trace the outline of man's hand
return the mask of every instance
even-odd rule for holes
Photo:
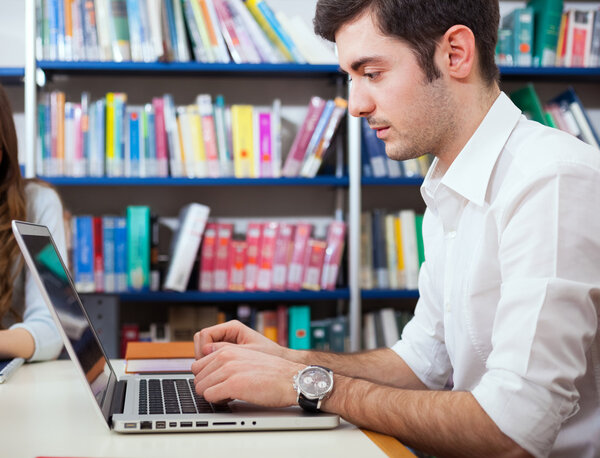
[[[195,353],[197,360],[212,353],[217,350],[233,344],[241,345],[246,348],[281,357],[285,357],[286,349],[259,333],[255,331],[236,320],[233,320],[228,322],[203,329],[194,335]]]
[[[227,345],[216,349],[192,364],[192,371],[195,376],[195,388],[197,393],[203,396],[208,402],[218,402],[230,399],[237,399],[268,407],[283,407],[295,404],[297,396],[293,388],[293,377],[304,365],[291,362],[276,356],[259,351],[252,350],[245,346]]]

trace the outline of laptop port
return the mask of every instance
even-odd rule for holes
[[[140,424],[140,428],[141,430],[145,430],[152,429],[152,422],[150,421],[142,421]]]
[[[177,422],[169,422],[169,427],[174,428],[178,427],[177,426]]]
[[[193,422],[189,421],[191,422],[180,422],[180,427],[191,427],[193,426]]]
[[[208,421],[196,421],[195,425],[197,426],[195,427],[207,427],[208,425]]]
[[[166,422],[164,421],[157,421],[155,424],[155,428],[158,429],[165,429],[166,427]]]
[[[232,426],[238,424],[235,422],[213,422],[213,426]]]
[[[137,428],[137,424],[134,422],[127,422],[124,424],[124,428],[127,429],[135,429]]]

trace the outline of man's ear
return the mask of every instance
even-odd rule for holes
[[[463,25],[454,25],[446,31],[444,35],[440,40],[440,44],[438,48],[441,58],[440,64],[448,75],[456,79],[465,79],[471,75],[475,66],[476,54],[475,38],[471,29]]]

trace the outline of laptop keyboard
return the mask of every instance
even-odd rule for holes
[[[196,393],[194,388],[193,379],[141,379],[139,389],[139,414],[185,414],[208,413],[227,413],[232,411],[226,404],[214,404],[210,403]]]

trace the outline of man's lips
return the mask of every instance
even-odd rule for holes
[[[389,129],[389,126],[383,126],[379,127],[370,127],[375,130],[377,134],[377,137],[381,139],[382,138],[386,135]]]

